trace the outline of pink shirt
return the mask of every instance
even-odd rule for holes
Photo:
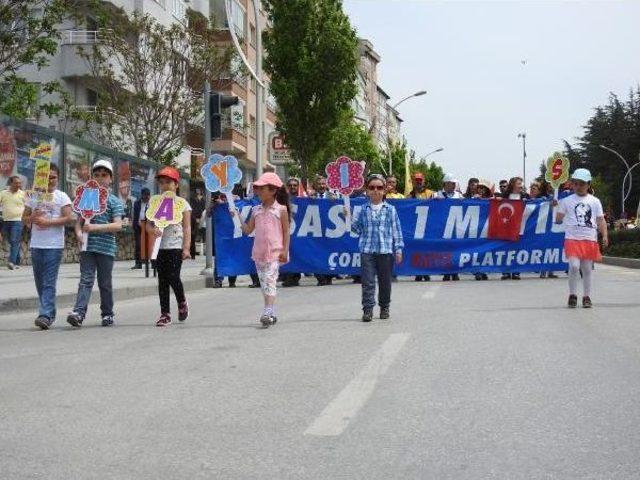
[[[279,256],[283,249],[283,235],[281,219],[281,215],[286,213],[286,208],[276,202],[266,209],[263,205],[257,205],[252,208],[252,214],[255,224],[255,235],[252,253],[252,259],[256,262],[270,262],[277,261]]]

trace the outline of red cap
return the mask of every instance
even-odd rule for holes
[[[157,173],[156,178],[165,177],[169,178],[179,184],[180,178],[179,172],[175,168],[167,166],[168,167],[164,167]]]

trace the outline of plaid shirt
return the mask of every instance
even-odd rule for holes
[[[395,208],[384,201],[380,212],[375,213],[370,203],[365,204],[357,217],[352,221],[352,231],[360,236],[359,243],[360,252],[370,254],[389,254],[401,252],[404,246],[403,236],[399,219]]]

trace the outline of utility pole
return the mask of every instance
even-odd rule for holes
[[[212,254],[213,239],[212,230],[212,217],[210,213],[212,202],[212,195],[210,191],[205,188],[206,196],[206,212],[205,257],[205,269],[200,273],[206,276],[213,267]],[[210,100],[210,84],[207,80],[205,83],[203,98],[204,97],[205,126],[204,133],[204,162],[207,163],[211,153],[211,123]]]
[[[526,132],[523,132],[518,134],[518,138],[522,138],[523,152],[523,184],[524,188],[528,188],[526,186],[526,159],[527,155],[526,150]]]

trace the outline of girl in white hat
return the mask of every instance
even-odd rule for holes
[[[568,308],[577,308],[577,293],[580,276],[582,271],[583,288],[582,307],[587,308],[592,308],[591,293],[591,280],[594,261],[600,261],[602,257],[598,242],[598,230],[602,237],[603,247],[608,247],[608,232],[601,201],[590,193],[591,173],[586,169],[580,168],[575,170],[571,178],[574,193],[559,202],[556,217],[556,223],[565,223],[565,242],[564,246],[569,265],[569,287],[570,293],[568,301]]]

